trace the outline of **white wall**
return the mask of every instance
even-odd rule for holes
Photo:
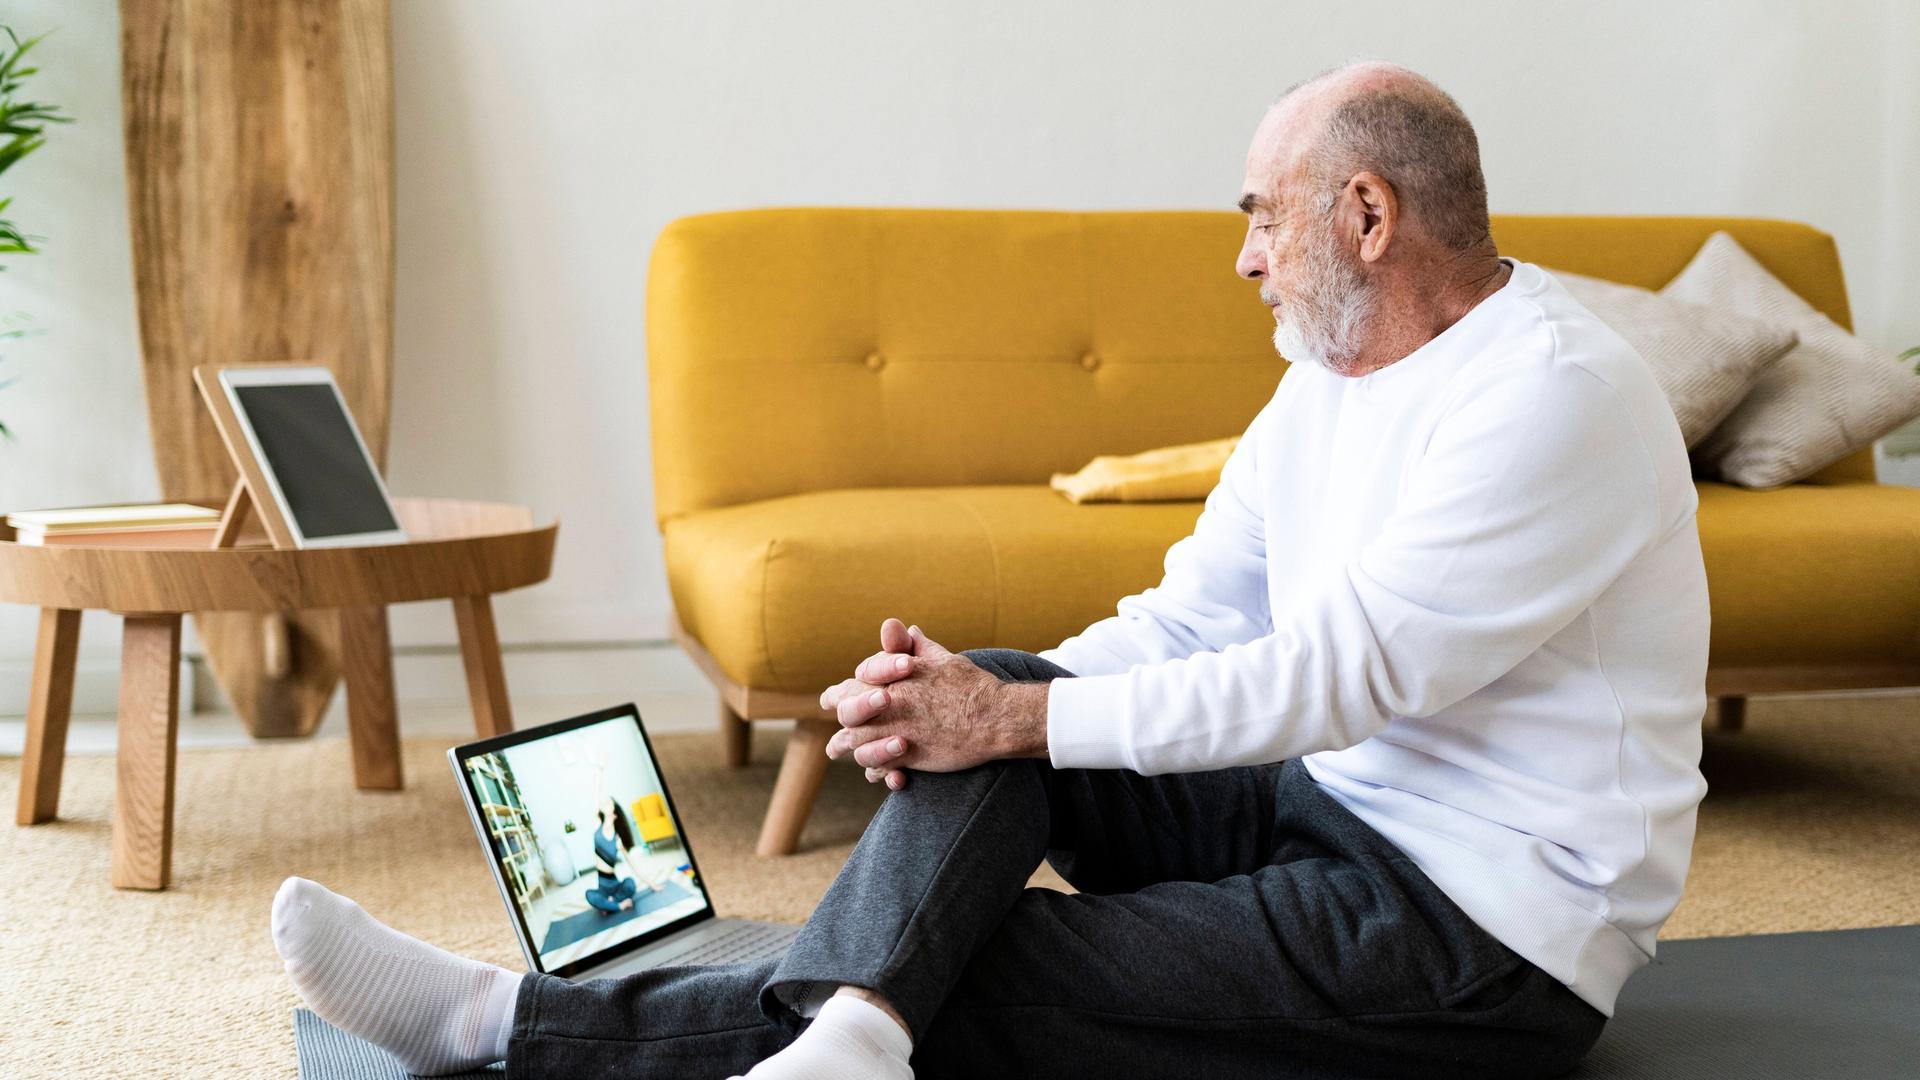
[[[525,501],[564,520],[554,580],[501,601],[502,632],[511,642],[660,638],[668,605],[651,507],[641,305],[650,240],[671,217],[719,208],[808,203],[1088,208],[1229,206],[1236,194],[1245,142],[1265,104],[1290,82],[1355,54],[1386,56],[1425,71],[1456,95],[1479,127],[1496,212],[1753,214],[1808,221],[1838,236],[1861,335],[1894,348],[1920,341],[1920,4],[1723,1],[1591,4],[1380,2],[1361,15],[1346,4],[1228,2],[776,5],[740,2],[394,0],[398,204],[397,369],[391,473],[397,490]],[[138,377],[119,132],[115,5],[107,0],[13,0],[4,17],[26,32],[52,28],[37,91],[82,118],[11,176],[17,219],[49,238],[48,251],[0,274],[0,309],[29,309],[50,333],[14,349],[0,410],[19,440],[0,449],[0,508],[153,495]],[[451,641],[451,621],[437,604],[395,614],[401,642]],[[0,666],[30,652],[29,612],[0,610]],[[89,625],[89,656],[114,645]]]
[[[14,441],[0,441],[0,510],[157,497],[139,371],[120,119],[117,5],[106,0],[64,4],[55,0],[8,0],[0,19],[24,37],[54,31],[31,55],[40,72],[29,82],[32,98],[59,104],[77,122],[54,128],[45,147],[0,178],[0,197],[14,197],[6,215],[28,233],[45,237],[40,256],[0,256],[0,315],[29,315],[42,336],[0,345],[0,380],[16,380],[0,390],[0,419],[14,432]],[[0,715],[24,713],[36,611],[0,604]],[[83,619],[80,706],[111,709],[120,620],[91,612]]]

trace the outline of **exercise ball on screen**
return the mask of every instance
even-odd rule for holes
[[[564,843],[550,843],[542,845],[542,860],[548,874],[557,885],[568,885],[576,879],[577,873]]]

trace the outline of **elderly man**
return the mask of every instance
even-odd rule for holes
[[[881,649],[821,698],[844,725],[828,748],[894,789],[791,951],[776,964],[671,969],[583,985],[459,960],[378,925],[351,903],[296,878],[275,899],[275,934],[297,986],[321,1014],[387,1045],[422,1072],[505,1058],[509,1074],[751,1077],[1548,1076],[1569,1069],[1592,1043],[1682,892],[1697,803],[1709,613],[1688,460],[1674,416],[1642,360],[1538,268],[1495,252],[1474,130],[1452,99],[1418,75],[1390,65],[1360,63],[1308,80],[1270,109],[1254,136],[1240,205],[1249,223],[1237,266],[1275,314],[1275,345],[1295,366],[1236,446],[1191,535],[1169,550],[1161,584],[1121,601],[1116,614],[1041,655],[994,649],[955,654],[894,619],[882,627]],[[1024,888],[1043,857],[1080,891]],[[377,966],[394,1009],[367,1006],[366,974]]]

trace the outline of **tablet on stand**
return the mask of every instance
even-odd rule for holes
[[[276,364],[239,366],[204,365],[194,368],[194,380],[241,475],[223,513],[214,547],[233,546],[249,513],[258,518],[275,548],[311,548],[405,543],[407,538],[379,472],[330,371],[322,366]]]

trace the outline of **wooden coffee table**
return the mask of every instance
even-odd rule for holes
[[[124,615],[111,881],[118,888],[164,889],[170,875],[181,619],[186,612],[227,611],[259,613],[263,635],[287,648],[287,613],[306,610],[338,611],[355,784],[361,789],[398,789],[403,785],[386,605],[449,598],[454,607],[478,736],[511,731],[512,725],[491,601],[492,594],[541,582],[550,572],[558,524],[535,525],[530,510],[504,504],[403,497],[394,503],[411,541],[400,545],[292,550],[266,548],[138,548],[19,545],[0,523],[0,601],[41,608],[16,821],[28,826],[56,817],[81,612],[94,608]]]

